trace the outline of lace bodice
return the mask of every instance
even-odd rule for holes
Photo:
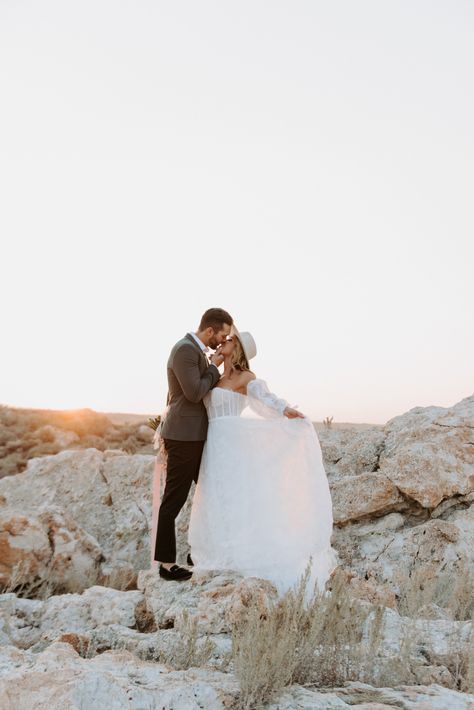
[[[203,400],[208,414],[209,421],[220,417],[233,416],[239,417],[244,409],[247,405],[247,396],[228,389],[216,386],[206,394]]]
[[[210,421],[216,418],[234,416],[239,417],[248,404],[257,414],[266,418],[282,417],[285,407],[289,406],[287,401],[278,397],[269,390],[265,381],[257,378],[247,384],[247,396],[226,388],[216,386],[206,394],[203,400]]]

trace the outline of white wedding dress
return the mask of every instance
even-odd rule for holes
[[[254,576],[270,580],[282,594],[298,582],[312,556],[311,573],[307,590],[312,590],[316,581],[322,591],[331,572],[337,565],[337,555],[330,542],[333,522],[331,497],[318,438],[310,419],[288,419],[282,414],[287,402],[271,393],[263,380],[255,379],[249,383],[246,395],[216,386],[203,399],[210,420],[191,512],[188,537],[195,569],[234,570],[248,576]]]

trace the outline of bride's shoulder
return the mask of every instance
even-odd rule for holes
[[[246,385],[251,381],[256,379],[256,375],[252,371],[248,370],[250,371],[243,371],[240,376],[241,381]]]
[[[247,389],[249,385],[252,381],[256,380],[256,374],[251,371],[243,371],[239,378],[239,389],[243,394],[247,394]]]

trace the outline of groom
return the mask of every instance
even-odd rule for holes
[[[225,342],[233,324],[232,317],[224,309],[212,308],[203,313],[197,333],[190,332],[172,347],[167,366],[168,388],[168,410],[161,432],[167,454],[167,468],[165,488],[159,511],[155,546],[154,559],[160,562],[159,573],[162,578],[169,580],[185,580],[193,576],[191,571],[176,564],[175,519],[186,501],[193,480],[197,482],[202,454],[208,427],[207,413],[202,400],[209,390],[216,385],[220,377],[218,367],[223,361],[223,356],[216,352],[208,360],[205,354],[210,348],[214,350]],[[188,565],[193,562],[188,554]]]

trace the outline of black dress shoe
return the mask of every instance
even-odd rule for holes
[[[187,565],[192,566],[194,566],[194,562],[193,561],[190,553],[188,553],[187,558]]]
[[[164,579],[169,580],[180,581],[184,581],[190,579],[193,573],[185,568],[179,566],[174,564],[169,570],[160,565],[159,570],[159,575]]]

